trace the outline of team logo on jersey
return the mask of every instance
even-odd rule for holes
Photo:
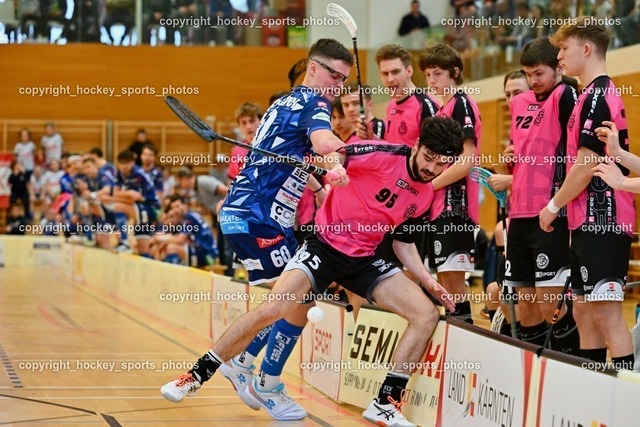
[[[284,236],[283,235],[279,235],[276,237],[271,239],[261,238],[256,238],[259,247],[262,249],[272,246],[278,243],[283,240],[284,240]]]
[[[318,101],[317,104],[318,107],[321,108],[328,109],[328,107],[327,103],[322,101]]]
[[[260,260],[258,259],[253,259],[248,258],[246,259],[240,260],[244,267],[247,271],[259,270],[263,270],[264,269]]]
[[[387,263],[386,262],[384,259],[377,259],[377,260],[372,263],[372,264],[374,267],[378,267],[382,266]]]
[[[471,117],[467,116],[465,116],[464,121],[465,125],[473,125],[473,123],[471,119]]]
[[[318,113],[312,116],[312,119],[320,120],[328,122],[330,122],[330,118],[328,114],[323,112],[319,113]]]
[[[584,129],[590,130],[592,126],[592,122],[593,123],[591,119],[586,119],[584,123]]]
[[[271,207],[270,216],[271,218],[281,225],[286,228],[292,227],[295,222],[295,211],[290,210],[274,202]]]
[[[581,278],[584,284],[585,283],[586,283],[588,279],[588,271],[586,267],[585,266],[581,266],[580,268]]]
[[[544,116],[544,109],[543,109],[541,110],[540,110],[534,121],[535,126],[536,125],[540,125],[542,120]]]
[[[537,104],[530,104],[527,109],[529,111],[534,111],[539,109],[541,107]]]
[[[440,241],[439,240],[435,240],[437,241],[434,241],[434,251],[435,255],[440,255],[440,254],[442,250],[442,245]]]
[[[419,193],[415,188],[405,181],[399,178],[396,184],[396,186],[409,191],[412,195],[417,196]]]
[[[405,121],[402,121],[398,129],[398,131],[400,135],[404,135],[407,133],[408,129],[407,125]]]
[[[282,189],[280,189],[275,198],[275,200],[283,204],[284,205],[294,209],[296,209],[299,201],[299,197],[292,195],[288,193]]]
[[[573,129],[573,128],[575,124],[575,114],[572,114],[569,121],[567,126],[569,130]]]
[[[545,269],[549,264],[549,258],[546,254],[542,253],[541,253],[537,256],[536,263],[538,268],[541,269]]]
[[[404,216],[407,219],[412,218],[415,214],[417,210],[417,205],[415,204],[410,204],[405,211]]]

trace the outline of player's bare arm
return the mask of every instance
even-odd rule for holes
[[[467,138],[464,142],[464,148],[463,152],[450,167],[445,170],[445,171],[432,181],[434,189],[437,190],[452,184],[469,175],[471,169],[475,164],[475,145],[472,138]]]
[[[414,275],[425,290],[427,290],[431,295],[437,299],[448,309],[452,311],[455,310],[455,304],[451,296],[444,287],[437,282],[426,269],[422,260],[414,243],[406,243],[398,240],[394,240],[393,245],[393,249],[400,260],[410,273]]]
[[[632,153],[625,150],[621,147],[618,134],[618,130],[615,124],[609,121],[602,121],[604,126],[596,128],[595,131],[600,141],[606,143],[607,151],[608,156],[614,158],[614,160],[631,171],[637,174],[640,174],[640,158]]]
[[[558,210],[554,213],[550,212],[549,205],[541,210],[539,216],[540,225],[541,229],[548,232],[553,231],[553,227],[551,227],[551,223],[557,218],[559,209],[567,205],[569,202],[582,193],[593,177],[592,164],[589,163],[589,159],[593,159],[597,154],[588,148],[580,147],[577,154],[577,160],[570,170],[561,188],[551,200],[549,204],[553,203]]]

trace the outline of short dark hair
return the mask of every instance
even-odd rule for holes
[[[352,67],[354,60],[353,56],[346,47],[336,40],[332,39],[320,39],[311,46],[308,54],[308,58],[317,57],[329,59],[340,60]]]
[[[144,143],[140,152],[144,151],[144,149],[148,149],[150,150],[156,155],[158,154],[158,150],[154,144],[150,142],[146,142],[148,143]]]
[[[451,156],[459,156],[463,151],[463,133],[460,124],[452,118],[444,117],[426,117],[421,124],[421,131],[418,143],[428,149],[432,152],[440,155]]]
[[[341,116],[345,116],[343,107],[340,99],[338,98],[336,98],[332,103],[331,101],[332,113],[335,112],[339,113]]]
[[[90,154],[92,154],[99,158],[102,158],[103,156],[103,150],[99,147],[94,147],[87,152]]]
[[[524,46],[520,60],[522,66],[532,67],[540,65],[545,65],[555,69],[559,63],[558,57],[559,48],[553,46],[547,37],[539,37],[529,42]]]
[[[359,86],[357,82],[352,82],[343,88],[342,95],[353,95],[351,94],[359,95],[359,92],[362,92],[364,100],[368,102],[372,100],[371,91],[371,87],[367,85],[363,85]]]
[[[403,47],[397,44],[391,44],[380,47],[377,51],[375,55],[375,59],[377,64],[379,65],[381,61],[386,60],[400,59],[403,65],[407,68],[411,63],[411,59],[408,51]]]
[[[193,171],[187,167],[180,167],[176,173],[176,178],[179,180],[183,178],[190,178],[194,176]]]
[[[526,80],[526,76],[522,70],[514,70],[505,74],[503,81],[503,87],[507,85],[506,84],[509,80],[524,79]]]
[[[426,49],[421,55],[419,61],[419,67],[422,72],[427,68],[432,68],[436,67],[444,70],[448,70],[451,78],[455,80],[456,85],[461,85],[463,82],[462,73],[464,65],[460,54],[454,49],[447,45],[441,44],[437,44]],[[458,68],[458,72],[456,76],[455,68]]]
[[[118,162],[123,163],[135,162],[135,160],[137,157],[135,153],[129,150],[123,150],[118,154],[117,159]]]
[[[90,157],[87,157],[82,160],[83,165],[85,163],[91,163],[95,165],[96,165],[96,163],[95,159]]]

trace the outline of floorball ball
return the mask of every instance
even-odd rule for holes
[[[313,307],[308,310],[307,315],[308,320],[313,323],[317,323],[323,320],[324,316],[324,314],[323,310],[319,307]]]

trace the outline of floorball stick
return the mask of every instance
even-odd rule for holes
[[[356,72],[356,76],[358,87],[359,102],[360,118],[363,124],[365,124],[365,117],[363,96],[358,54],[357,41],[357,25],[354,19],[345,8],[335,3],[329,3],[326,10],[327,14],[332,17],[336,18],[342,22],[347,28],[352,38],[355,61]]]
[[[205,122],[195,115],[191,110],[178,100],[171,96],[166,96],[165,101],[177,116],[190,128],[203,139],[207,141],[212,142],[218,139],[266,156],[276,159],[276,161],[288,164],[302,169],[308,172],[322,176],[326,176],[330,179],[336,180],[340,178],[337,172],[324,169],[289,156],[280,155],[272,152],[219,135]]]

